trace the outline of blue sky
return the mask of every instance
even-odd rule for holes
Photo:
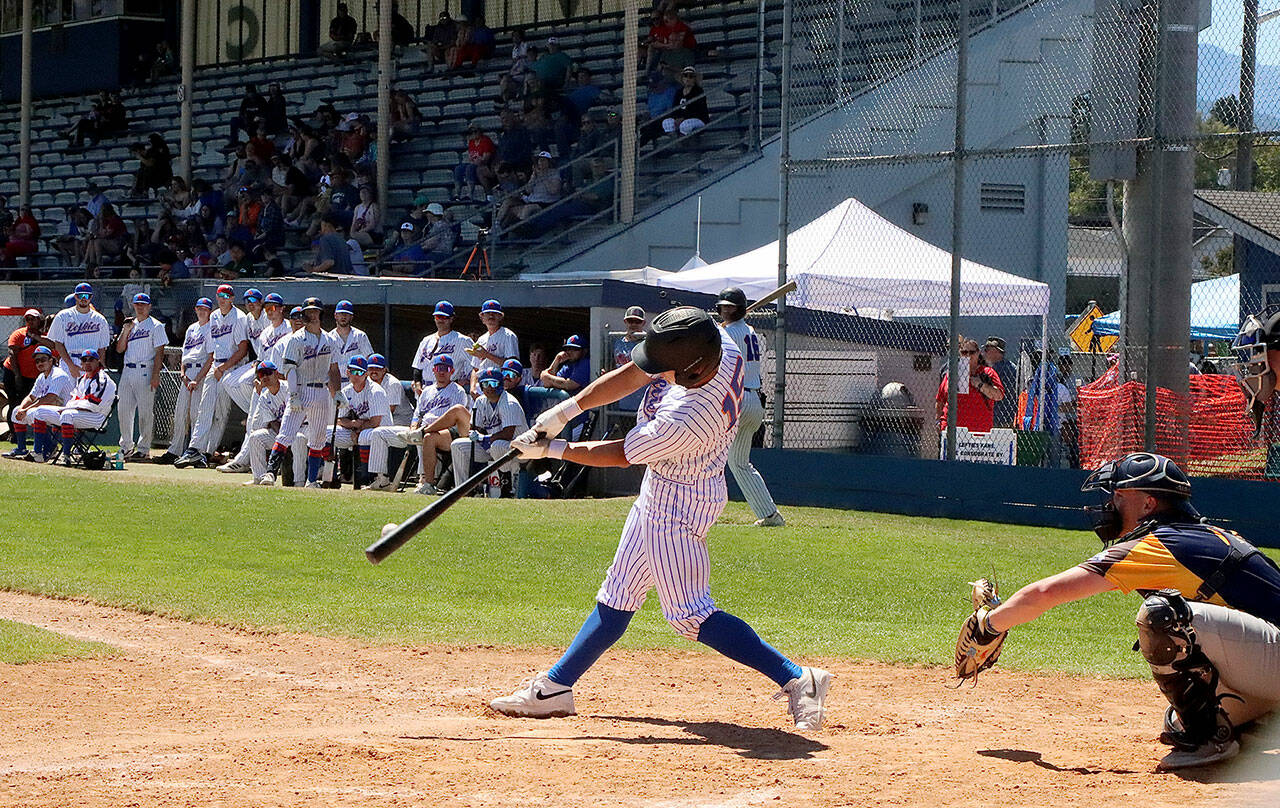
[[[1243,3],[1239,0],[1212,0],[1212,26],[1200,33],[1200,43],[1211,43],[1235,55],[1240,54]],[[1259,30],[1258,43],[1258,55],[1260,63],[1280,63],[1280,17],[1262,25]],[[1259,0],[1260,14],[1280,8],[1280,0]]]

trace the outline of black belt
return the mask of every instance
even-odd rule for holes
[[[219,363],[219,364],[227,362],[229,360],[229,356],[225,358],[215,358],[215,362]]]
[[[124,367],[131,368],[147,368],[151,367],[151,363],[125,363]]]
[[[201,367],[202,363],[189,363],[183,365],[184,370]]]
[[[303,386],[314,388],[318,388],[326,386],[327,383],[323,382],[316,383],[305,383]]]

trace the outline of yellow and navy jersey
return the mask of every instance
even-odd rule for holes
[[[1201,523],[1155,524],[1151,529],[1103,550],[1078,566],[1104,577],[1124,592],[1177,589],[1185,598],[1234,608],[1280,626],[1280,569],[1264,555],[1233,532]]]

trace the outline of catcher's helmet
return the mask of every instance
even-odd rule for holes
[[[675,383],[685,387],[697,387],[711,378],[717,370],[721,349],[721,332],[705,311],[692,307],[677,307],[666,311],[654,318],[646,328],[646,337],[633,349],[632,358],[636,365],[646,372],[653,374],[675,371]]]
[[[737,287],[726,287],[720,294],[716,305],[730,305],[735,306],[744,311],[747,306],[747,300],[744,291]]]
[[[304,300],[302,307],[304,312],[312,310],[323,311],[323,303],[318,297],[309,297]]]
[[[1147,452],[1135,452],[1103,465],[1087,478],[1081,489],[1085,492],[1098,491],[1111,494],[1118,490],[1136,490],[1180,498],[1189,498],[1191,494],[1191,483],[1183,471],[1170,459],[1161,455]]]

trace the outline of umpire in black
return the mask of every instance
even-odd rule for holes
[[[1138,648],[1150,665],[1156,684],[1170,703],[1160,740],[1174,748],[1158,764],[1165,771],[1225,761],[1239,753],[1238,728],[1273,709],[1280,701],[1280,567],[1234,532],[1207,525],[1190,504],[1191,483],[1174,462],[1160,455],[1141,452],[1104,465],[1087,479],[1082,490],[1104,493],[1106,503],[1086,509],[1105,549],[1077,566],[1024,587],[988,614],[984,628],[997,635],[1034,619],[1053,607],[1108,591],[1137,592],[1145,598],[1137,614]]]

